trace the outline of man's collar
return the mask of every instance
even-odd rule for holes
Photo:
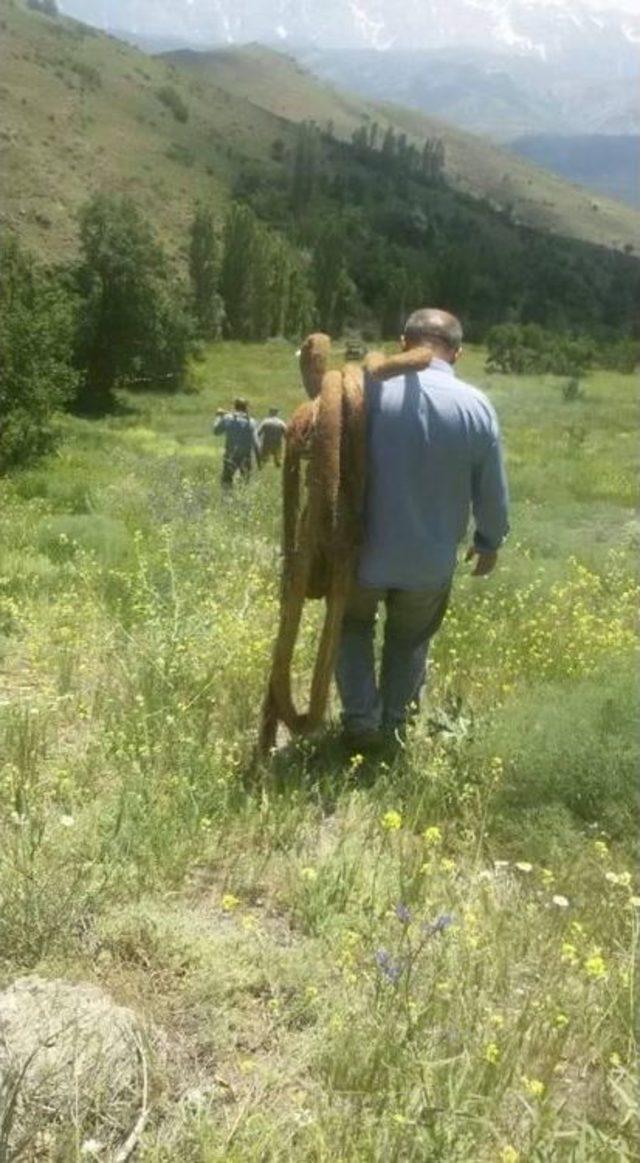
[[[436,356],[435,355],[432,359],[428,370],[436,370],[450,375],[455,378],[454,366],[447,361]]]

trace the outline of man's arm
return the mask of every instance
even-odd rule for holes
[[[475,527],[474,540],[466,555],[467,560],[476,559],[473,576],[485,576],[493,570],[497,561],[497,554],[509,531],[508,512],[509,502],[508,489],[502,447],[498,430],[480,463],[474,471],[472,482],[472,504]]]
[[[225,432],[227,425],[227,414],[220,410],[217,411],[215,420],[212,427],[212,431],[214,435],[219,435]]]
[[[259,429],[257,423],[252,420],[250,422],[251,426],[253,447],[256,463],[258,468],[261,468],[262,464],[262,459],[261,446],[259,436]]]

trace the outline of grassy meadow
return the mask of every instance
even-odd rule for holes
[[[473,580],[460,568],[451,612],[435,644],[428,700],[402,754],[388,764],[342,753],[334,731],[281,754],[263,771],[252,762],[256,728],[275,625],[278,584],[279,480],[271,465],[230,497],[219,494],[221,446],[209,433],[214,409],[241,392],[260,416],[272,402],[289,412],[299,398],[294,350],[282,341],[260,347],[217,344],[194,369],[190,395],[128,394],[117,415],[96,422],[64,417],[64,441],[55,457],[0,481],[0,986],[27,972],[95,982],[143,1016],[153,1043],[151,1115],[138,1156],[145,1163],[375,1163],[540,1163],[632,1160],[638,1148],[634,1106],[633,966],[639,903],[632,886],[633,786],[637,764],[632,619],[637,593],[634,576],[632,377],[600,372],[585,378],[583,399],[565,403],[557,378],[486,376],[481,350],[465,353],[459,372],[488,391],[503,422],[513,496],[512,535],[491,580]],[[62,1127],[32,1159],[80,1160],[92,1127]],[[297,673],[308,676],[317,617],[312,613],[302,633]]]

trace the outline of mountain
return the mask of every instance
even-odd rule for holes
[[[630,12],[595,9],[580,0],[406,0],[401,6],[394,0],[321,0],[313,5],[306,0],[175,0],[138,0],[133,6],[129,0],[62,0],[62,8],[69,14],[104,28],[121,29],[146,36],[175,37],[178,44],[237,44],[257,40],[266,43],[306,44],[332,48],[371,48],[382,51],[408,47],[432,50],[455,46],[533,58],[562,66],[580,60],[585,68],[596,65],[607,70],[633,68],[636,47],[640,39],[640,20]]]
[[[335,135],[349,141],[353,132],[376,121],[382,128],[391,125],[421,147],[427,138],[441,137],[444,143],[446,176],[455,191],[486,200],[516,221],[617,249],[637,247],[640,218],[632,209],[593,197],[509,153],[415,111],[369,103],[319,82],[289,57],[258,47],[207,54],[179,53],[168,59],[150,58],[126,44],[74,21],[50,18],[1,0],[2,56],[0,154],[0,224],[16,230],[32,250],[55,259],[67,257],[76,240],[76,211],[94,189],[127,190],[138,200],[173,250],[184,245],[186,226],[197,198],[219,207],[222,215],[238,176],[253,169],[266,181],[282,173],[272,153],[275,141],[292,151],[299,121],[313,118],[321,127],[333,122]],[[167,88],[178,97],[187,115],[176,117],[176,99],[167,100]]]
[[[510,148],[525,158],[572,181],[589,188],[599,195],[619,198],[631,206],[640,209],[640,136],[593,135],[572,137],[550,134],[522,137],[511,143]]]
[[[350,85],[369,98],[393,101],[441,117],[464,128],[503,141],[533,133],[585,134],[590,133],[634,134],[640,131],[640,110],[635,100],[634,77],[629,60],[619,74],[613,67],[606,73],[597,67],[586,71],[579,58],[565,67],[536,57],[461,47],[432,51],[423,49],[355,50],[330,50],[315,45],[298,51],[299,59],[318,76],[339,86]]]
[[[620,0],[619,11],[593,0],[408,0],[401,6],[389,0],[291,0],[135,0],[61,0],[64,10],[130,40],[149,52],[258,42],[290,51],[316,75],[340,87],[354,88],[363,96],[415,108],[501,142],[533,135],[561,134],[565,136],[640,134],[640,109],[634,95],[640,75],[640,16],[630,0]],[[606,187],[611,196],[629,200],[626,185],[615,182]]]

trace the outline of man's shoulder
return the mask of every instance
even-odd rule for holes
[[[493,406],[487,395],[479,388],[475,385],[454,376],[453,383],[456,388],[464,395],[468,396],[469,400],[488,409],[492,412],[494,411]]]

